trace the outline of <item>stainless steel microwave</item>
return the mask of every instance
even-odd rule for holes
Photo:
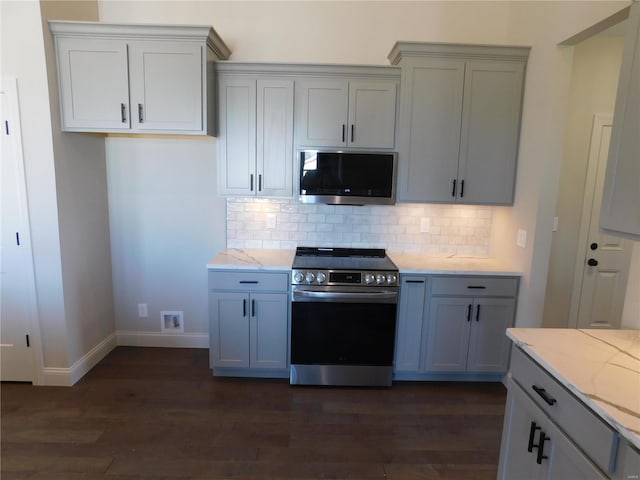
[[[299,150],[300,165],[299,186],[299,198],[302,203],[318,203],[352,205],[378,204],[385,205],[395,204],[396,195],[396,184],[397,154],[393,152],[357,152],[310,150]]]

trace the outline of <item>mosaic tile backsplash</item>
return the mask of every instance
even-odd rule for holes
[[[255,248],[288,249],[300,246],[360,247],[379,248],[405,253],[488,255],[492,216],[492,207],[487,206],[404,204],[389,206],[344,206],[303,204],[294,199],[227,198],[227,248]]]

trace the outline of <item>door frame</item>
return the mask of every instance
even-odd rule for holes
[[[577,247],[577,252],[573,280],[568,325],[569,328],[578,328],[578,317],[583,280],[585,260],[584,253],[587,247],[590,223],[593,207],[596,179],[598,167],[598,159],[602,137],[602,131],[605,126],[612,126],[613,120],[613,114],[608,114],[596,113],[593,118],[587,167],[580,225]]]
[[[19,203],[18,208],[21,213],[20,217],[20,241],[24,246],[24,267],[28,301],[27,310],[29,318],[30,341],[33,357],[34,371],[32,377],[32,385],[44,385],[44,374],[40,324],[37,303],[37,299],[29,214],[28,195],[26,185],[26,174],[24,160],[24,152],[21,131],[21,122],[18,83],[16,78],[3,75],[0,79],[0,91],[5,94],[8,107],[8,111],[3,113],[3,117],[9,121],[12,128],[15,145],[17,178],[18,199]]]

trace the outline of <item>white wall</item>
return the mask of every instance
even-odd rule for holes
[[[225,201],[216,195],[215,141],[211,139],[167,138],[113,138],[106,139],[115,310],[119,344],[140,345],[193,346],[206,346],[208,332],[207,261],[225,246]],[[179,338],[157,335],[161,331],[160,310],[184,311],[184,334]],[[146,303],[148,307],[148,318],[138,318],[138,303]]]
[[[100,136],[61,132],[56,64],[53,39],[47,24],[47,19],[97,20],[98,11],[96,2],[62,2],[46,1],[41,4],[43,28],[43,37],[46,57],[50,103],[50,113],[54,155],[64,294],[66,337],[70,367],[93,348],[115,332],[109,236],[109,226],[104,138]]]
[[[527,72],[515,205],[508,208],[495,208],[493,216],[491,252],[524,272],[517,317],[518,326],[538,326],[541,321],[551,241],[551,226],[559,177],[569,92],[572,49],[556,47],[558,43],[624,7],[628,2],[297,2],[114,2],[99,2],[101,20],[131,22],[211,23],[233,51],[231,59],[242,61],[287,61],[388,64],[386,57],[396,40],[533,45]],[[517,228],[525,228],[529,233],[527,246],[524,250],[515,246]],[[107,158],[112,158],[108,147]]]
[[[613,114],[623,47],[624,37],[598,36],[580,43],[575,47],[570,89],[570,101],[558,197],[555,213],[559,219],[559,230],[553,234],[543,319],[543,326],[548,327],[566,328],[568,324],[571,298],[577,254],[578,241],[592,129],[594,114]]]

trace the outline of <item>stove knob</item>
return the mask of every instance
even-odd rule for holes
[[[297,283],[301,283],[304,279],[305,278],[303,273],[298,271],[294,275],[294,281]]]
[[[390,285],[395,284],[397,280],[397,279],[396,275],[392,274],[388,274],[390,275],[387,275],[387,283]]]
[[[374,277],[372,274],[368,273],[364,276],[365,285],[366,284],[368,285],[373,283],[374,281]]]
[[[307,272],[306,277],[306,281],[307,283],[311,283],[314,281],[315,277],[314,273],[311,272]]]
[[[316,279],[318,283],[322,283],[326,280],[326,276],[325,273],[321,272],[318,272],[316,278]]]
[[[384,283],[386,279],[385,280],[385,276],[381,274],[377,274],[376,277],[376,283],[379,285]]]

